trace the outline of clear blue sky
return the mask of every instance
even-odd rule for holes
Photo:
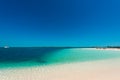
[[[13,46],[87,46],[102,45],[120,45],[120,1],[118,0],[1,0],[0,3],[0,46],[8,45]]]

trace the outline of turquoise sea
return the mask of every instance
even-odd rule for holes
[[[98,60],[102,60],[114,58],[120,58],[120,51],[104,50],[99,50],[87,48],[74,48],[58,47],[13,47],[9,48],[0,48],[0,69],[5,68],[14,68],[25,67],[40,66],[44,66],[57,64],[61,64],[77,62],[94,61]]]

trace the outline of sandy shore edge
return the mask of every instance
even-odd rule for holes
[[[120,49],[118,48],[82,48],[80,49],[92,50],[105,50],[116,51],[120,51]]]
[[[0,80],[120,80],[119,73],[120,75],[120,59],[110,59],[108,60],[94,61],[79,63],[80,62],[76,63],[66,64],[59,65],[55,65],[40,67],[25,68],[17,69],[0,70]]]

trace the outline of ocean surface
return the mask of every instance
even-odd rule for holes
[[[0,48],[0,69],[5,68],[12,68],[27,67],[40,66],[44,66],[58,64],[63,64],[68,63],[79,62],[92,61],[108,59],[115,58],[120,58],[120,51],[104,50],[100,50],[85,48],[74,48],[58,47],[13,47],[9,48]]]

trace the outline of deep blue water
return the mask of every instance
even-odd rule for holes
[[[47,48],[43,47],[17,47],[19,48],[15,47],[17,48],[13,47],[15,48],[6,48],[8,49],[4,48],[0,48],[0,62],[12,62],[13,63],[26,61],[33,60],[40,62],[46,62],[42,60],[44,59],[42,58],[46,57],[46,56],[51,54],[55,51],[63,49],[64,48],[56,48],[58,47],[51,48],[45,47]]]
[[[0,48],[0,68],[14,67],[25,66],[30,66],[47,64],[48,62],[46,59],[47,56],[48,58],[50,54],[51,55],[56,51],[58,51],[64,48],[59,47],[55,47],[49,48],[51,47],[47,48],[49,47],[12,47],[10,48]]]

